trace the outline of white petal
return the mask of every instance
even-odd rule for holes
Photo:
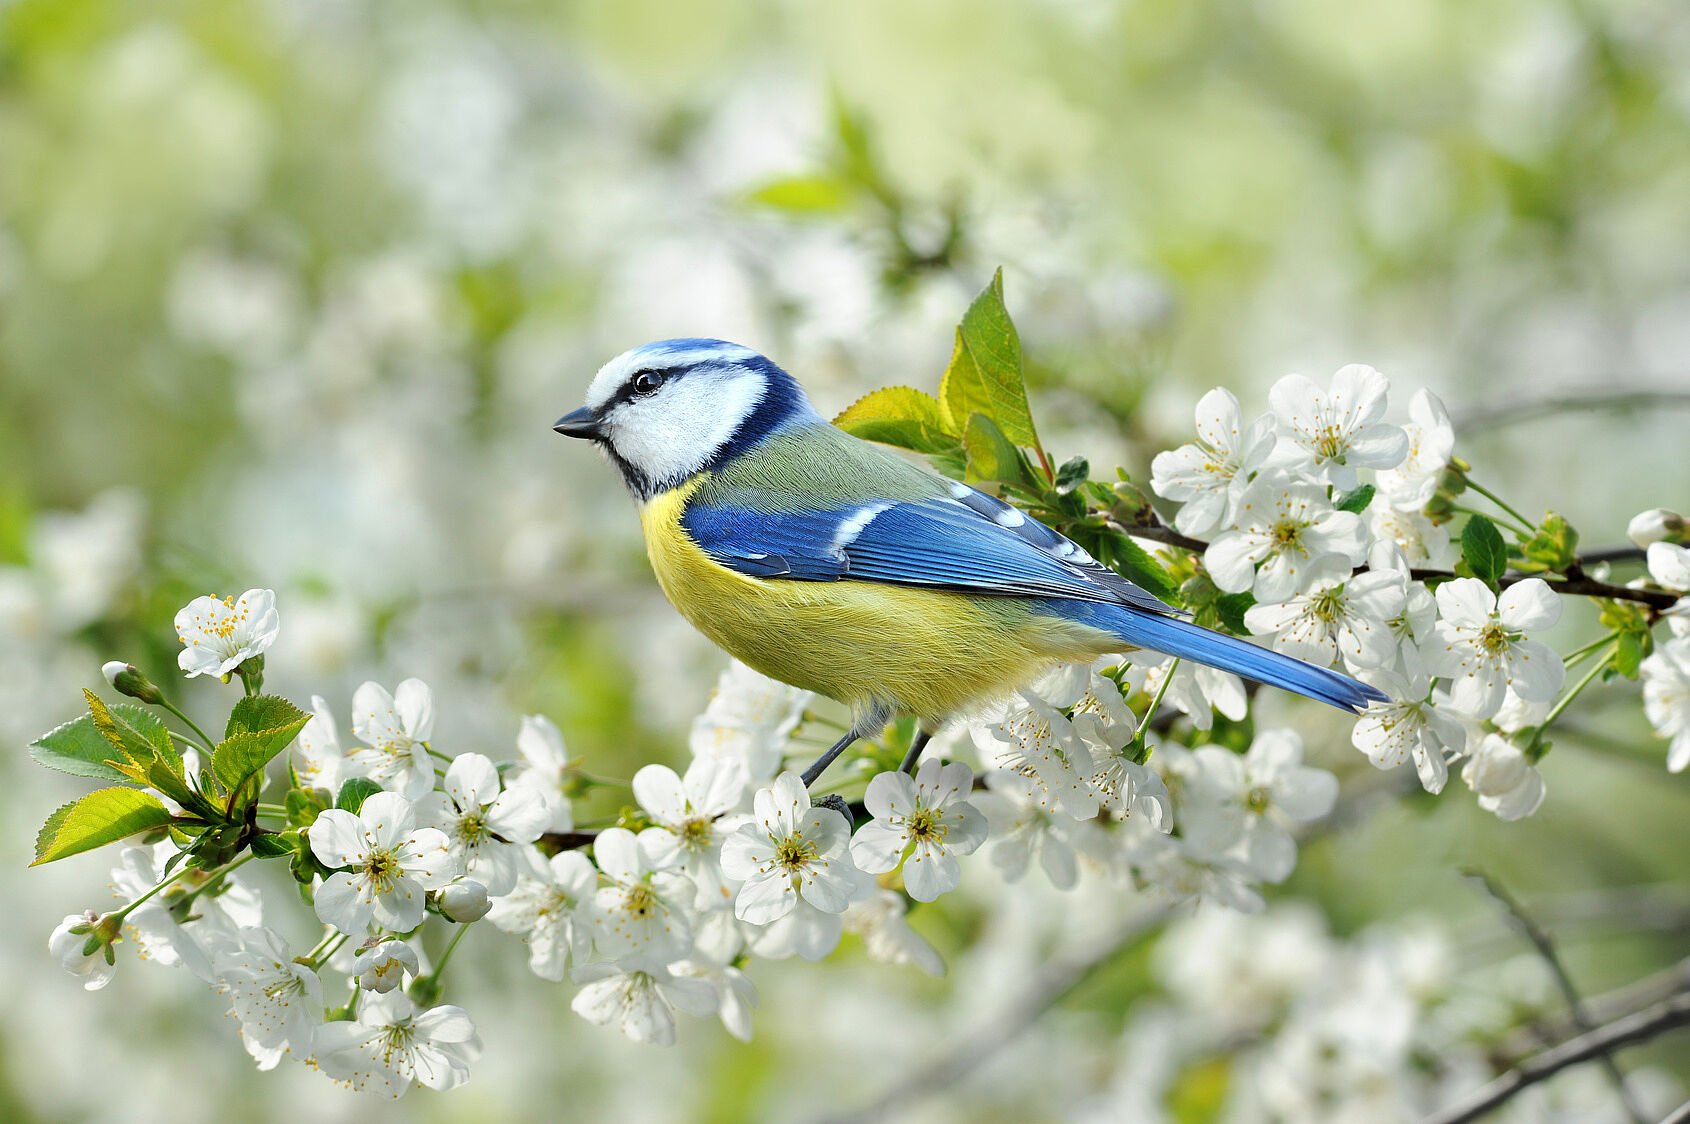
[[[791,878],[784,871],[776,870],[766,874],[753,873],[741,887],[735,903],[735,915],[741,920],[756,925],[766,925],[790,913],[796,904],[798,895],[791,883]]]
[[[658,764],[647,764],[637,771],[632,779],[632,789],[637,803],[658,822],[676,827],[687,818],[687,796],[680,777],[669,767]]]
[[[1553,626],[1559,620],[1562,610],[1560,598],[1541,578],[1529,578],[1514,584],[1503,590],[1497,602],[1498,615],[1503,625],[1511,631],[1535,631]]]
[[[408,678],[398,685],[395,695],[395,707],[403,729],[410,738],[416,741],[427,741],[432,738],[435,715],[433,694],[430,688],[418,678]]]
[[[498,796],[500,784],[497,770],[491,760],[482,754],[470,752],[458,755],[447,768],[446,789],[461,810],[470,812],[493,803]]]
[[[857,866],[864,871],[877,874],[891,871],[897,864],[909,840],[903,831],[877,819],[865,824],[857,830],[850,843],[850,853]]]
[[[624,885],[638,881],[642,874],[642,857],[636,837],[631,831],[621,828],[609,828],[600,832],[594,843],[594,857],[600,870],[613,881]]]

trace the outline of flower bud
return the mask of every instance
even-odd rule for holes
[[[417,954],[409,945],[401,941],[390,940],[384,942],[360,955],[357,982],[360,988],[380,993],[390,992],[401,984],[405,972],[416,978],[420,971]]]
[[[1686,524],[1682,515],[1664,508],[1656,508],[1639,513],[1628,523],[1627,536],[1636,546],[1644,549],[1657,542],[1681,543],[1686,541]]]
[[[162,701],[161,692],[135,665],[118,661],[112,661],[103,665],[102,671],[106,679],[118,692],[151,705],[156,705]]]
[[[92,910],[82,914],[68,915],[60,925],[54,929],[49,939],[49,951],[70,974],[85,977],[83,988],[90,991],[102,988],[115,976],[115,961],[110,942],[115,938],[114,927]]]
[[[479,882],[460,878],[440,891],[439,902],[442,913],[450,920],[461,923],[469,923],[480,919],[489,912],[491,905],[485,886]]]

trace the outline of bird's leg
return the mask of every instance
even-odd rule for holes
[[[821,774],[841,753],[859,738],[859,732],[854,727],[828,749],[801,774],[801,779],[806,788],[812,785]]]
[[[932,738],[932,734],[925,730],[918,727],[907,752],[900,766],[900,772],[907,773],[913,773],[924,750]]]

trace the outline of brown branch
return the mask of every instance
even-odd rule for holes
[[[1560,1071],[1629,1045],[1644,1042],[1670,1031],[1690,1024],[1690,993],[1677,995],[1644,1010],[1608,1023],[1530,1058],[1462,1100],[1426,1118],[1422,1124],[1465,1124],[1495,1109],[1525,1088],[1554,1076]]]
[[[1469,870],[1462,873],[1477,882],[1506,912],[1543,959],[1567,1005],[1570,1018],[1579,1032],[1588,1033],[1596,1029],[1588,1016],[1585,1004],[1575,986],[1550,937],[1503,886],[1482,871]],[[1626,1111],[1635,1124],[1649,1124],[1626,1083],[1624,1075],[1612,1053],[1605,1050],[1599,1058]]]
[[[1690,993],[1690,957],[1673,966],[1637,981],[1587,999],[1584,1004],[1586,1015],[1598,1025],[1629,1016],[1679,994]],[[1539,1020],[1512,1033],[1494,1053],[1503,1060],[1502,1066],[1510,1068],[1537,1051],[1566,1039],[1581,1030],[1567,1017]]]
[[[597,832],[573,832],[553,832],[544,834],[536,841],[540,847],[553,853],[584,848],[592,845],[596,838]]]
[[[1670,609],[1679,599],[1678,594],[1669,591],[1638,589],[1592,579],[1583,575],[1582,566],[1602,561],[1633,560],[1642,554],[1633,547],[1612,547],[1587,552],[1577,557],[1573,568],[1574,576],[1559,578],[1543,574],[1506,573],[1500,579],[1500,585],[1506,587],[1533,577],[1542,578],[1553,590],[1563,595],[1587,596],[1642,603],[1659,613]],[[1166,544],[1198,554],[1205,552],[1209,544],[1162,524],[1125,524],[1106,518],[1107,527],[1120,533]],[[1419,581],[1452,579],[1457,576],[1453,571],[1438,569],[1413,569],[1410,577]],[[1365,572],[1366,566],[1356,568],[1356,573]]]
[[[1494,429],[1560,413],[1593,411],[1632,412],[1645,409],[1690,408],[1690,392],[1639,387],[1619,389],[1566,389],[1512,399],[1504,399],[1457,413],[1453,428],[1463,433],[1486,429]]]

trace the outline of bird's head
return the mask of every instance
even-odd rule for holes
[[[642,500],[681,483],[698,472],[716,466],[787,426],[821,421],[796,381],[766,358],[748,348],[716,339],[675,339],[646,344],[618,355],[599,370],[588,390],[585,405],[561,418],[554,426],[556,432],[597,442],[618,466],[632,491]]]

